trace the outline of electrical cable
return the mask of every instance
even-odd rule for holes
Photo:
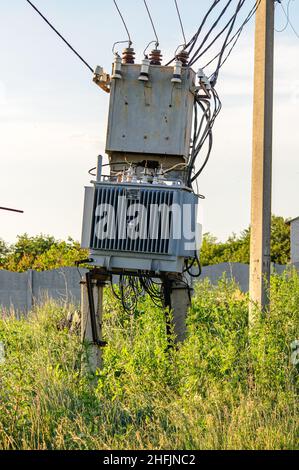
[[[124,18],[118,5],[116,1],[117,0],[113,0],[115,6],[121,19],[128,36],[128,38],[129,48],[132,44],[132,42],[129,30]],[[122,42],[122,41],[119,41],[115,43],[114,46],[115,48],[115,45]],[[123,41],[125,42],[127,42],[128,41]]]
[[[281,29],[276,29],[275,27],[275,31],[279,33],[284,32],[287,28],[289,25],[289,11],[291,0],[288,0],[287,9],[287,13],[286,22],[285,26]],[[276,3],[280,3],[278,4],[282,5],[281,0],[277,0],[277,2],[275,2],[275,6],[276,8]]]
[[[205,15],[200,26],[199,26],[198,30],[189,42],[185,45],[184,50],[186,50],[190,47],[189,51],[189,55],[191,53],[202,30],[209,16],[213,10],[220,1],[221,0],[214,0],[214,2]],[[173,57],[166,65],[167,66],[171,64],[175,59],[177,57]]]
[[[190,66],[195,62],[215,43],[218,38],[228,27],[232,20],[231,18],[223,30],[219,33],[218,37],[214,38],[207,48],[199,56],[199,53],[203,46],[206,42],[210,36],[213,31],[216,27],[226,12],[233,0],[229,0],[224,7],[216,20],[201,42],[199,47],[195,52],[189,62]]]
[[[196,251],[195,256],[194,263],[189,268],[188,267],[186,272],[193,278],[199,278],[201,276],[202,272],[201,263],[200,265],[200,260],[199,260],[197,252]],[[191,269],[196,261],[197,265],[198,265],[198,273],[194,274]]]
[[[221,67],[227,59],[231,53],[237,42],[244,28],[248,22],[249,22],[256,12],[262,0],[258,0],[250,11],[246,18],[242,24],[229,41],[226,46],[227,47],[232,43],[234,44],[233,45],[225,60],[222,62]],[[202,67],[203,70],[207,67],[215,60],[218,58],[222,51],[222,50],[217,54],[207,63]]]
[[[239,12],[244,5],[245,0],[239,0],[237,7],[234,14],[230,19],[222,30],[210,43],[203,52],[200,52],[202,45],[197,50],[192,57],[190,61],[190,65],[192,65],[201,57],[214,45],[219,38],[227,29],[229,30],[223,45],[221,49],[220,54],[222,54],[226,46],[229,37],[232,31]],[[212,31],[219,21],[220,17],[222,17],[228,7],[231,3],[231,0],[230,0],[222,11],[218,18],[214,23],[210,31]]]
[[[294,27],[290,19],[290,15],[289,10],[288,8],[288,13],[285,9],[282,3],[280,3],[282,9],[288,21],[289,26],[290,26],[297,38],[299,39],[299,34],[295,28]]]
[[[220,0],[214,0],[213,4],[211,6],[204,17],[201,24],[200,25],[197,32],[193,37],[189,43],[187,44],[186,48],[190,46],[189,53],[190,55],[192,51],[204,26],[208,18],[214,9],[220,2]]]
[[[154,23],[153,19],[148,6],[146,0],[143,0],[145,6],[151,23],[154,33],[156,40],[156,47],[157,49],[159,45],[159,41],[156,29]]]
[[[222,46],[220,50],[211,60],[207,62],[203,69],[217,59],[217,63],[214,70],[210,77],[210,81],[211,89],[209,93],[212,97],[209,104],[209,98],[201,97],[199,93],[195,96],[194,125],[191,152],[188,163],[187,174],[187,184],[190,188],[205,168],[209,160],[211,154],[213,143],[213,134],[212,130],[216,119],[222,107],[221,102],[215,88],[220,69],[227,60],[234,48],[245,26],[250,20],[256,12],[262,0],[257,0],[247,14],[245,18],[236,29],[236,23],[242,9],[247,2],[244,0],[237,0],[234,10],[230,18],[217,34],[212,34],[220,20],[232,5],[232,0],[228,0],[219,12],[216,19],[210,28],[204,28],[208,30],[202,40],[200,39],[203,23],[207,22],[208,17],[221,2],[214,2],[205,16],[196,34],[189,43],[186,48],[187,52],[194,51],[189,61],[189,66],[192,66],[200,58],[205,57],[207,53],[216,42],[221,37],[225,34]],[[199,169],[195,172],[195,167],[198,157],[207,145],[206,154]],[[201,113],[201,119],[199,119],[199,109]]]
[[[187,40],[186,42],[186,37],[184,28],[181,15],[177,1],[178,0],[174,0],[175,5],[179,20],[184,41],[184,46],[186,46]]]
[[[62,40],[70,49],[82,62],[93,74],[94,70],[83,58],[71,45],[62,35],[39,10],[30,0],[26,0],[29,5],[35,10],[48,25]]]
[[[118,284],[119,294],[116,291],[114,286],[111,280],[111,290],[115,298],[120,301],[125,312],[131,315],[135,311],[140,297],[147,293],[154,305],[161,309],[162,305],[162,284],[154,281],[146,272],[137,276],[132,276],[121,274],[119,277],[119,286]]]
[[[220,68],[222,64],[222,59],[229,40],[235,24],[237,17],[238,13],[241,9],[243,6],[245,2],[245,0],[240,0],[237,6],[235,16],[234,16],[231,24],[225,39],[225,41],[218,59],[218,62],[216,70],[213,75],[213,85],[214,87],[216,83],[218,78]]]
[[[210,50],[214,47],[217,41],[225,34],[224,42],[219,52],[211,59],[206,60],[206,64],[203,69],[218,59],[217,65],[211,76],[214,76],[214,80],[217,78],[219,71],[230,55],[238,40],[245,26],[256,12],[260,4],[261,0],[256,0],[253,6],[245,18],[235,32],[233,31],[241,12],[248,3],[244,0],[239,0],[230,18],[217,34],[212,35],[220,21],[231,6],[233,0],[227,0],[224,5],[220,0],[214,0],[204,17],[197,31],[190,41],[186,45],[183,50],[189,54],[190,58],[188,66],[193,66],[200,58],[205,57]],[[211,26],[207,27],[208,20],[212,17],[220,5],[222,6]],[[225,56],[227,49],[232,43],[232,47]],[[204,37],[202,37],[203,31],[207,31]],[[174,58],[166,64],[170,65]],[[207,44],[208,38],[210,40]]]
[[[194,123],[192,146],[191,154],[188,162],[187,185],[192,188],[192,183],[197,180],[197,179],[207,164],[211,154],[213,142],[213,137],[212,130],[216,119],[221,110],[222,105],[219,97],[215,89],[212,87],[211,94],[212,100],[210,101],[206,99],[202,100],[199,96],[195,97]],[[193,176],[196,161],[206,142],[208,142],[208,148],[206,156],[200,168]],[[201,108],[202,116],[198,121],[198,112],[197,108]]]

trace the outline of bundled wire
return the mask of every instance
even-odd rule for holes
[[[119,277],[118,293],[111,281],[111,289],[113,294],[118,301],[120,301],[125,312],[131,315],[135,311],[139,299],[146,294],[150,295],[151,300],[157,307],[161,308],[163,304],[163,299],[162,284],[156,281],[146,273],[139,276],[121,275]]]
[[[200,42],[199,46],[190,58],[189,64],[191,66],[207,53],[222,36],[225,35],[224,43],[221,48],[220,55],[224,51],[227,46],[227,43],[229,40],[239,13],[244,5],[245,0],[238,0],[237,6],[232,17],[227,21],[225,25],[220,32],[215,35],[205,47],[205,45],[214,32],[219,23],[226,13],[228,9],[232,4],[233,0],[229,0],[224,7],[220,13],[218,17],[204,37]]]
[[[212,150],[213,140],[213,135],[212,131],[216,119],[221,110],[222,106],[220,99],[214,87],[211,91],[211,100],[207,99],[202,99],[197,95],[195,96],[194,109],[194,122],[193,137],[190,157],[187,168],[187,184],[190,188],[193,182],[198,178],[207,164]],[[195,165],[199,155],[204,147],[207,143],[207,153],[199,169],[195,172]],[[199,110],[202,114],[201,119],[198,118]]]
[[[252,18],[255,14],[260,4],[261,0],[257,0],[252,8],[243,22],[236,32],[231,36],[229,40],[226,41],[225,47],[222,48],[220,52],[213,57],[210,61],[203,66],[203,70],[207,67],[212,63],[218,58],[220,57],[220,60],[218,61],[218,65],[214,73],[214,76],[216,73],[218,78],[218,73],[220,69],[228,59],[236,45],[239,39],[244,28],[247,24]],[[231,44],[231,46],[224,58],[223,57],[225,52]]]
[[[220,99],[215,88],[218,78],[220,69],[227,60],[236,45],[245,26],[255,14],[260,4],[261,0],[254,1],[254,4],[240,24],[239,18],[242,11],[249,2],[245,0],[214,0],[204,17],[196,33],[185,47],[184,50],[190,55],[189,66],[193,66],[196,62],[205,60],[204,65],[200,68],[205,69],[215,62],[216,64],[212,73],[210,74],[209,79],[211,85],[210,98],[203,98],[198,95],[195,96],[194,105],[194,126],[192,144],[187,170],[187,184],[190,188],[200,175],[208,163],[211,154],[213,143],[213,128],[215,121],[221,110],[222,106]],[[219,41],[222,41],[221,47],[218,53],[213,55],[211,59],[207,59],[209,53],[215,49]],[[199,168],[197,164],[198,159],[203,153],[205,149],[205,153]],[[214,19],[208,28],[212,15]]]
[[[182,272],[187,273],[188,273],[190,277],[194,278],[198,278],[201,276],[202,272],[200,261],[198,255],[196,251],[193,259],[192,257],[191,261],[187,260],[185,262],[185,270]],[[194,272],[194,266],[197,264],[198,269],[197,272]]]
[[[216,66],[211,75],[214,77],[215,85],[217,80],[219,71],[229,56],[236,45],[245,26],[255,14],[260,4],[261,0],[256,0],[250,10],[240,22],[241,13],[249,3],[249,0],[213,0],[212,4],[204,16],[196,32],[188,43],[184,46],[183,50],[189,53],[189,66],[192,66],[200,60],[205,62],[203,69],[210,65],[218,59]],[[218,43],[220,47],[219,51],[210,58],[208,56],[209,52],[213,54],[214,49],[218,47]],[[175,59],[173,59],[166,65],[168,65]],[[224,20],[224,25],[220,26]]]

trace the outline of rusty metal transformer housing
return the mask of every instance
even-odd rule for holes
[[[195,84],[195,72],[190,68],[183,68],[182,75],[182,83],[172,83],[173,67],[155,66],[150,67],[148,82],[138,80],[140,73],[140,65],[124,64],[122,68],[122,79],[112,81],[111,90],[106,150],[111,160],[117,161],[125,154],[127,159],[138,159],[143,158],[171,160],[174,162],[185,162],[189,157],[194,97],[192,91]]]

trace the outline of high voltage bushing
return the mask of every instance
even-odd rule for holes
[[[116,53],[115,58],[113,65],[113,72],[111,78],[114,79],[122,79],[122,68],[121,70],[122,65],[122,61],[121,57],[117,54]]]
[[[141,71],[138,80],[143,81],[147,81],[149,80],[149,76],[150,60],[147,58],[145,58],[142,62]]]
[[[130,47],[129,47],[125,49],[124,50],[122,54],[122,63],[125,64],[134,64],[135,62],[135,53],[134,48]]]
[[[162,57],[161,50],[157,49],[153,49],[155,50],[152,50],[149,57],[150,59],[150,64],[152,65],[156,65],[161,66],[162,61]]]
[[[182,81],[182,62],[176,59],[174,67],[174,72],[173,77],[171,81],[173,83],[181,83]]]
[[[188,65],[189,57],[189,53],[187,51],[183,50],[176,55],[176,59],[181,62],[183,67],[187,67]]]

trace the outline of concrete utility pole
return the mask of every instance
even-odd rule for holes
[[[274,0],[261,0],[256,17],[255,50],[254,106],[253,119],[253,149],[252,172],[251,229],[250,264],[250,323],[254,322],[254,311],[256,305],[264,309],[268,304],[268,284],[270,280],[270,264],[271,213],[272,167],[272,140],[273,118],[273,79],[274,45]]]
[[[164,302],[164,307],[168,309],[172,320],[167,319],[167,335],[170,336],[173,332],[175,343],[183,342],[186,338],[187,330],[186,320],[188,311],[191,305],[191,298],[193,291],[192,280],[188,278],[189,288],[186,285],[186,281],[180,280],[180,276],[175,279],[163,278]]]

